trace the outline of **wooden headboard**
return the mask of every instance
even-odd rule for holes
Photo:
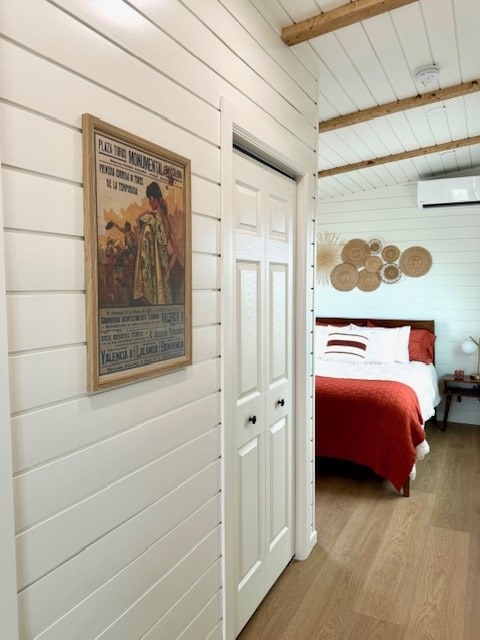
[[[367,323],[370,322],[379,327],[392,328],[410,325],[413,329],[425,329],[434,334],[435,332],[435,320],[420,320],[398,319],[389,319],[367,318],[357,319],[359,318],[342,318],[316,317],[316,324],[321,325],[327,324],[340,326],[349,324],[351,323],[360,326],[367,326]]]

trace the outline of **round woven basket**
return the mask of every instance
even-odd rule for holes
[[[359,239],[352,239],[346,243],[342,250],[342,261],[345,263],[349,263],[358,267],[364,265],[365,260],[371,253],[369,245],[366,241]]]
[[[414,246],[403,251],[400,257],[400,268],[405,275],[412,277],[418,277],[426,274],[432,266],[432,258],[430,253],[425,249],[418,246]]]
[[[379,254],[382,249],[382,242],[378,239],[371,239],[368,243],[370,250],[372,254]]]
[[[374,255],[366,258],[364,264],[366,271],[370,273],[377,273],[383,265],[382,259],[378,256]]]
[[[348,291],[354,288],[358,281],[358,272],[355,266],[349,263],[343,263],[336,266],[332,271],[330,275],[330,280],[333,287],[341,291]]]
[[[388,263],[383,266],[379,272],[379,278],[384,282],[388,284],[396,283],[400,280],[401,276],[401,272],[398,264]]]
[[[392,263],[396,261],[400,256],[400,252],[399,248],[394,245],[389,245],[384,247],[381,254],[386,263]]]
[[[377,272],[370,272],[365,269],[361,269],[358,274],[358,278],[357,287],[361,290],[367,292],[373,291],[379,287],[381,283],[381,281]]]

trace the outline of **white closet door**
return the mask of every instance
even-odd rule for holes
[[[236,609],[237,633],[242,628],[293,555],[293,387],[293,259],[296,186],[294,181],[236,152],[234,160],[235,244],[236,265],[235,290],[235,322],[236,366],[234,371],[236,394],[236,473],[237,555],[236,578],[238,597]]]

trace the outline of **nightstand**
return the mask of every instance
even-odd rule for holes
[[[480,382],[464,378],[457,381],[452,374],[447,374],[442,377],[443,385],[443,393],[446,399],[444,418],[443,419],[442,430],[445,431],[452,397],[456,396],[458,401],[460,402],[462,397],[467,397],[480,398]]]

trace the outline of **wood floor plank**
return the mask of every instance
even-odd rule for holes
[[[322,501],[341,503],[342,508],[351,510],[358,509],[359,501],[368,500],[376,496],[389,496],[397,498],[399,494],[388,481],[383,480],[367,468],[348,462],[336,460],[331,460],[319,458],[317,463],[316,484],[316,506]],[[348,482],[338,482],[343,479]]]
[[[469,532],[473,528],[472,517],[474,512],[471,507],[478,502],[478,488],[480,484],[480,477],[476,463],[476,455],[473,451],[468,452],[451,446],[446,453],[444,461],[444,469],[439,483],[437,499],[431,522],[436,526]]]
[[[294,562],[287,567],[278,580],[267,594],[261,605],[261,615],[254,615],[249,621],[239,636],[243,640],[247,640],[286,638],[285,634],[287,629],[299,608],[305,600],[309,591],[317,589],[316,582],[326,572],[323,565],[328,561],[328,555],[321,546],[316,545],[309,557],[307,562]]]
[[[417,476],[415,481],[411,486],[417,491],[432,493],[436,493],[444,463],[444,459],[446,452],[444,433],[439,430],[438,426],[428,425],[426,431],[427,440],[430,447],[430,453],[421,461],[417,465]]]
[[[465,621],[464,640],[477,640],[479,636],[480,624],[480,607],[479,603],[480,599],[480,429],[473,431],[474,437],[472,445],[472,450],[475,455],[475,467],[476,473],[474,502],[471,506],[471,523],[470,536],[469,569],[467,587]]]
[[[458,423],[449,423],[448,428],[448,448],[462,449],[465,453],[474,450],[478,435],[476,429],[472,429],[470,425],[465,425]]]
[[[317,544],[322,547],[330,549],[341,533],[346,526],[354,511],[339,505],[338,501],[330,504],[320,501],[316,506],[316,520],[320,521],[323,525],[317,531]]]
[[[332,638],[340,637],[344,635],[346,621],[341,612],[351,609],[353,605],[353,596],[355,592],[355,579],[350,568],[341,565],[330,558],[323,566],[321,580],[316,580],[306,594],[305,598],[282,635],[282,640],[296,640],[303,638],[310,640],[328,640]]]
[[[319,541],[307,560],[289,565],[240,635],[240,640],[480,640],[480,427],[449,423],[446,433],[432,427],[428,436],[432,452],[418,465],[417,480],[411,484],[411,496],[405,499],[388,483],[367,471],[356,468],[322,464],[317,467],[316,486],[316,524]]]
[[[477,510],[476,517],[477,524],[475,528],[475,532],[471,534],[470,539],[469,566],[467,584],[464,640],[478,640],[480,632],[480,532],[480,510]]]
[[[348,634],[344,636],[336,636],[334,640],[357,640],[361,639],[376,640],[406,640],[403,626],[359,614],[354,612],[349,618],[350,621]]]
[[[304,597],[294,616],[282,632],[281,640],[300,640],[298,639],[324,640],[347,637],[351,627],[351,617],[343,615],[345,611],[351,611],[362,586],[369,563],[369,556],[378,546],[382,537],[382,531],[377,522],[387,522],[391,508],[390,501],[402,499],[397,492],[387,490],[383,500],[378,501],[378,490],[382,491],[383,481],[369,474],[370,481],[361,483],[356,472],[353,485],[349,485],[349,491],[337,492],[334,486],[330,486],[329,496],[335,496],[328,513],[324,499],[325,489],[320,480],[317,487],[316,517],[319,522],[327,521],[327,536],[322,536],[319,532],[319,544],[325,544],[329,550],[328,559],[322,566],[320,581],[314,580],[305,592]],[[332,513],[338,520],[335,527],[331,521]],[[356,486],[356,491],[352,491],[352,486]]]
[[[392,515],[392,502],[387,495],[379,501],[378,496],[367,504],[363,502],[362,507],[353,512],[348,522],[330,548],[332,556],[339,561],[346,563],[350,561],[355,571],[359,573],[363,584],[372,562],[383,539],[385,529]],[[402,498],[397,496],[397,500]]]
[[[467,586],[470,534],[460,531],[454,531],[438,527],[430,527],[427,539],[426,553],[418,568],[418,581],[412,593],[412,605],[406,631],[406,637],[410,640],[443,640],[464,639],[465,601]]]
[[[410,598],[416,579],[415,573],[423,556],[427,529],[433,508],[434,496],[413,492],[412,496],[396,502],[390,520],[384,529],[381,544],[374,557],[363,588],[355,605],[355,611],[359,613],[402,625],[407,624],[410,605]]]

